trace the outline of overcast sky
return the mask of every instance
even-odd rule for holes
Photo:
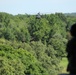
[[[26,14],[24,13],[31,14],[35,14],[39,12],[42,13],[46,14],[49,13],[53,13],[57,12],[68,13],[76,12],[76,0],[0,0],[0,12],[5,12],[16,15],[17,14]]]

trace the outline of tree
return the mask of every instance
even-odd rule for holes
[[[49,44],[51,44],[53,46],[54,50],[56,50],[57,53],[56,56],[61,58],[65,55],[65,51],[66,43],[67,42],[65,38],[65,41],[63,37],[62,39],[62,36],[59,34],[54,34],[52,38],[50,39]]]

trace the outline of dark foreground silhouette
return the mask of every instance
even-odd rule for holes
[[[70,74],[71,75],[76,75],[76,24],[73,24],[70,30],[70,35],[71,33],[72,38],[68,41],[66,49],[68,62],[67,70]],[[65,74],[60,74],[63,75],[67,75]]]

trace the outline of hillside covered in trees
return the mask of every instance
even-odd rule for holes
[[[68,38],[67,34],[71,25],[76,22],[76,17],[74,16],[66,15],[62,13],[48,14],[43,14],[38,17],[38,15],[34,15],[22,14],[14,15],[2,12],[0,12],[0,75],[56,75],[62,71],[62,67],[59,64],[62,58],[66,56],[66,52],[65,51],[66,45]]]

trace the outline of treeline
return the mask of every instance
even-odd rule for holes
[[[67,38],[67,33],[71,25],[76,22],[76,17],[66,16],[62,13],[48,14],[43,15],[39,15],[40,16],[38,19],[38,15],[34,15],[23,14],[13,15],[6,13],[0,12],[0,75],[55,75],[61,72],[62,68],[59,64],[60,60],[61,62],[62,57],[65,57],[66,55],[65,50],[68,37]]]

